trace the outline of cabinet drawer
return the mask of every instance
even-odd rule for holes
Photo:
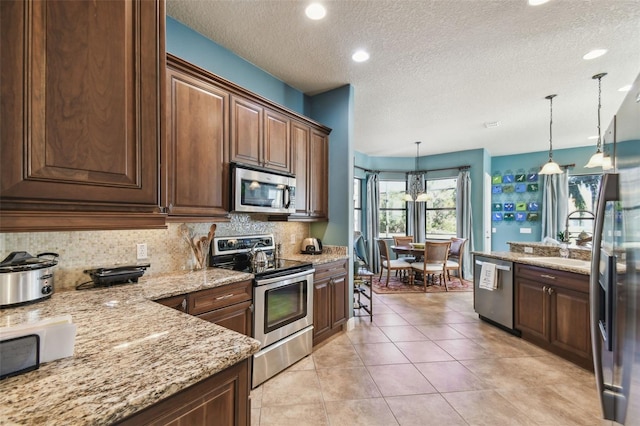
[[[346,274],[348,273],[347,260],[342,260],[319,265],[315,265],[315,271],[314,280],[320,280],[329,277]]]
[[[201,291],[189,294],[188,299],[188,313],[192,315],[196,315],[233,304],[238,303],[252,299],[252,281],[241,282]]]
[[[561,271],[547,268],[528,265],[516,264],[516,276],[519,277],[533,280],[537,282],[553,285],[580,292],[587,293],[589,292],[589,280],[588,276],[565,271]]]

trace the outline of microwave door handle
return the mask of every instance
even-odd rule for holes
[[[287,185],[284,189],[285,195],[285,208],[287,209],[289,208],[291,204],[290,188],[291,187]]]

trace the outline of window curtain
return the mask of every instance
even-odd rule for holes
[[[467,170],[461,170],[458,175],[457,182],[456,200],[457,220],[457,236],[460,238],[466,238],[467,242],[464,249],[462,271],[464,279],[472,279],[473,273],[471,258],[471,253],[474,249],[473,236],[472,205],[471,200],[471,185],[470,172]]]
[[[426,215],[424,205],[423,203],[407,202],[407,235],[412,235],[414,238],[414,242],[424,242],[426,238],[426,231],[425,227]],[[426,188],[426,180],[424,175],[420,176],[422,188]],[[407,185],[409,185],[409,180],[412,175],[407,175]]]
[[[379,272],[379,258],[377,244],[375,244],[375,238],[377,238],[379,234],[379,224],[378,220],[379,212],[379,180],[377,174],[368,174],[366,177],[366,193],[367,197],[366,204],[366,220],[368,247],[368,256],[369,258],[371,271],[375,273]]]
[[[564,226],[568,211],[568,170],[561,174],[547,175],[542,175],[543,179],[543,194],[541,222],[542,222],[542,241],[547,237],[558,240],[558,232],[564,232]]]

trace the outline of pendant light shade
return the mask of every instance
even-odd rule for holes
[[[599,73],[591,77],[598,80],[598,100],[597,115],[598,121],[597,128],[598,132],[597,145],[597,149],[595,154],[593,154],[589,161],[585,166],[585,168],[593,168],[597,167],[610,168],[611,163],[611,159],[607,157],[606,160],[602,150],[601,127],[600,113],[601,111],[601,79],[608,74],[606,73]]]
[[[563,172],[557,163],[553,161],[552,136],[552,125],[553,121],[552,119],[553,111],[552,106],[553,98],[558,95],[553,94],[544,97],[550,101],[550,109],[549,138],[549,159],[547,163],[543,166],[539,173],[540,174],[559,174],[563,173]]]
[[[429,196],[427,194],[424,190],[421,180],[421,173],[418,172],[419,146],[422,142],[418,141],[414,143],[416,144],[416,148],[415,171],[408,173],[408,187],[407,192],[404,197],[404,201],[411,202],[425,202],[429,200]]]

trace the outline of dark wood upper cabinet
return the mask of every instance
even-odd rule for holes
[[[321,133],[313,129],[311,133],[310,145],[309,190],[309,215],[315,218],[328,219],[328,175],[329,171],[328,150],[328,135],[325,133]]]
[[[202,216],[215,217],[228,215],[229,207],[229,180],[228,157],[229,123],[229,93],[215,85],[202,70],[168,54],[167,67],[167,133],[163,161],[167,175],[164,180],[163,203],[167,208],[170,216]]]
[[[264,157],[264,166],[270,169],[286,172],[291,172],[291,151],[290,128],[290,119],[286,116],[265,108],[265,122],[264,145],[263,153]]]
[[[311,128],[307,125],[296,121],[291,121],[291,141],[292,163],[292,172],[296,177],[296,209],[295,216],[308,216],[309,206],[309,176],[310,148],[309,150]]]
[[[0,2],[2,64],[1,136],[2,167],[0,189],[4,230],[97,229],[164,226],[164,217],[159,214],[159,158],[165,54],[165,24],[164,1],[8,1]],[[137,218],[129,221],[125,212]],[[85,216],[77,212],[92,212]]]

